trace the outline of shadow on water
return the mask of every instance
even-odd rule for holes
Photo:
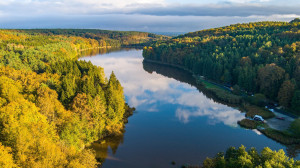
[[[102,55],[118,51],[127,50],[125,51],[132,50],[132,48],[120,48],[114,47],[112,48],[100,48],[92,49],[84,50],[80,52],[80,57],[93,57],[98,55]]]
[[[96,158],[101,164],[102,165],[105,161],[106,160],[110,160],[119,161],[118,159],[113,156],[114,155],[115,155],[120,144],[121,145],[124,141],[124,131],[123,133],[116,135],[109,136],[101,140],[95,142],[88,148],[94,149],[96,153]],[[112,155],[108,154],[110,153],[111,150]]]
[[[166,77],[175,79],[176,80],[181,82],[186,83],[196,88],[197,88],[198,91],[203,93],[207,98],[211,99],[215,102],[223,104],[234,108],[238,108],[238,106],[233,104],[230,104],[221,100],[217,98],[210,92],[201,85],[197,83],[195,78],[193,77],[192,73],[170,65],[166,65],[153,62],[148,62],[150,61],[143,60],[143,66],[144,70],[151,74],[154,72],[155,72]]]
[[[287,148],[286,149],[287,154],[289,157],[293,157],[294,158],[299,156],[300,152],[300,145],[298,144],[296,145],[286,145]]]
[[[190,72],[182,70],[178,68],[166,65],[163,65],[156,63],[149,62],[144,60],[143,62],[143,66],[144,70],[151,74],[154,72],[155,72],[169,78],[172,78],[178,81],[186,83],[191,85],[197,87],[197,84],[195,79]]]
[[[167,65],[164,65],[157,63],[147,61],[143,60],[143,66],[144,70],[151,74],[154,72],[169,78],[172,78],[178,81],[183,82],[195,87],[201,92],[208,98],[212,99],[216,102],[224,104],[231,107],[236,108],[237,106],[223,102],[218,99],[204,88],[196,82],[196,80],[190,72],[183,70],[179,68]],[[297,145],[283,145],[286,146],[286,152],[289,157],[297,157],[300,153],[300,144],[295,144]]]
[[[104,54],[120,50],[120,48],[97,48],[95,49],[90,49],[81,51],[80,56],[82,57],[91,56],[89,57],[95,56],[101,54],[101,55]]]

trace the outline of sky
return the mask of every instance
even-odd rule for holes
[[[154,32],[190,32],[210,28],[218,27],[232,24],[259,21],[289,21],[300,16],[300,0],[202,0],[0,0],[0,28],[79,28],[115,30],[122,30]]]

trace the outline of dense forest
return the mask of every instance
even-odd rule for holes
[[[243,24],[237,24],[224,27],[199,31],[178,36],[166,41],[162,41],[154,43],[148,47],[144,47],[143,54],[145,59],[169,64],[179,66],[192,72],[197,75],[203,76],[207,79],[229,86],[234,86],[247,94],[262,93],[268,98],[279,103],[280,105],[298,112],[300,111],[300,23],[298,18],[290,22],[259,22]]]
[[[18,30],[0,30],[0,167],[10,168],[17,167],[77,167],[96,167],[98,163],[95,158],[95,154],[92,150],[84,148],[86,145],[109,135],[120,134],[123,130],[126,118],[132,111],[125,102],[122,86],[113,72],[109,78],[105,77],[103,68],[95,66],[91,62],[77,61],[80,51],[89,48],[95,48],[101,46],[101,41],[84,37],[34,33]]]
[[[94,39],[100,42],[100,46],[120,47],[123,46],[129,47],[132,46],[143,46],[154,42],[160,40],[166,40],[169,38],[168,36],[158,35],[151,33],[144,32],[128,31],[112,31],[108,30],[90,29],[23,29],[24,32],[32,34],[39,33],[37,34],[43,33],[41,34],[52,35],[77,36],[90,39]]]
[[[87,30],[84,34],[85,30],[76,30],[70,29],[66,30],[62,29],[33,29],[29,30],[0,30],[0,65],[9,66],[18,69],[30,69],[38,73],[45,72],[46,66],[54,62],[62,61],[68,59],[76,59],[82,50],[95,48],[116,47],[123,45],[132,44],[132,45],[154,40],[159,40],[162,36],[149,35],[148,33],[132,32],[118,32],[97,30]],[[106,31],[108,34],[104,35]],[[95,31],[95,34],[91,33]],[[103,33],[96,33],[101,32]]]

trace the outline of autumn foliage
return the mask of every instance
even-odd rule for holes
[[[72,168],[85,167],[97,167],[94,150],[86,149],[86,145],[111,134],[120,134],[124,126],[125,104],[122,86],[113,73],[106,82],[103,68],[95,66],[89,62],[77,61],[80,49],[98,47],[99,41],[82,37],[74,36],[69,37],[61,35],[44,35],[37,33],[32,34],[14,30],[0,30],[0,145],[0,167],[8,168],[19,167],[30,167],[34,168],[49,167],[68,167]]]

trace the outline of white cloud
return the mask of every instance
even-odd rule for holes
[[[230,0],[224,1],[220,0],[206,1],[198,1],[190,0],[180,4],[177,0],[113,0],[109,1],[105,0],[23,0],[25,1],[17,0],[0,0],[0,9],[13,16],[36,16],[37,14],[42,15],[60,15],[67,14],[78,15],[123,14],[134,14],[134,13],[150,15],[183,15],[206,16],[248,16],[257,14],[258,15],[283,14],[299,14],[299,10],[292,4],[299,4],[299,2],[292,0],[286,0],[290,2],[283,6],[279,5],[275,5],[280,3],[269,0]]]
[[[267,20],[274,21],[289,21],[300,15],[300,11],[298,8],[300,1],[292,0],[285,0],[286,4],[279,0],[271,0],[267,2],[264,0],[231,0],[231,2],[222,0],[200,1],[202,0],[188,0],[184,1],[174,0],[113,0],[109,1],[99,0],[0,0],[0,28],[89,28],[119,30],[132,30],[158,32],[188,32],[228,25],[236,23]]]
[[[190,32],[230,25],[230,24],[243,23],[261,21],[290,21],[295,18],[300,16],[300,15],[283,15],[257,16],[251,16],[245,17],[237,16],[233,17],[229,16],[164,16],[142,15],[135,14],[131,15],[120,14],[116,15],[90,15],[86,16],[78,15],[58,15],[49,17],[45,16],[27,17],[22,16],[14,17],[9,16],[4,12],[1,13],[5,16],[0,16],[0,28],[71,28],[82,28],[80,29],[88,28],[112,30],[137,31],[156,32]]]
[[[269,2],[272,0],[228,0],[229,2],[238,3],[258,3],[265,2]]]
[[[112,1],[103,0],[46,0],[0,0],[0,8],[7,9],[7,12],[11,12],[13,13],[18,11],[19,14],[24,14],[28,15],[37,13],[48,14],[75,14],[96,13],[94,12],[101,13],[110,13],[117,10],[124,11],[130,10],[144,6],[163,5],[165,0],[110,0]],[[41,9],[41,13],[39,9]]]
[[[273,14],[275,15],[264,16],[256,15],[252,15],[246,18],[252,19],[253,18],[257,19],[257,21],[264,20],[262,21],[269,20],[281,20],[279,19],[283,20],[281,19],[287,20],[291,20],[295,18],[299,18],[300,16],[300,15],[294,14]]]

